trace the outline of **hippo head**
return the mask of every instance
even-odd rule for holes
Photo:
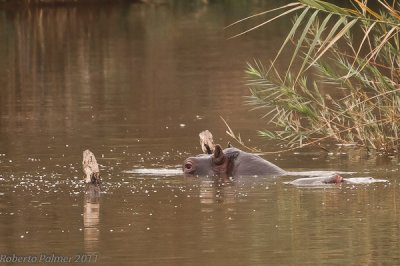
[[[342,176],[338,175],[339,174],[334,174],[334,175],[327,177],[322,177],[322,181],[321,182],[325,184],[339,184],[343,182],[344,181]]]
[[[333,179],[331,183],[338,184],[342,183],[343,181],[343,177],[339,175],[336,174]]]
[[[217,144],[214,149],[213,154],[202,154],[194,157],[190,157],[185,160],[183,166],[183,170],[184,174],[200,176],[212,176],[217,175],[222,176],[231,177],[234,164],[234,159],[238,156],[239,152],[235,151],[229,152],[224,153],[220,145]]]

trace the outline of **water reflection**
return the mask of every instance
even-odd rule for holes
[[[201,180],[199,194],[200,192],[201,224],[200,222],[201,232],[201,240],[204,244],[201,252],[204,253],[212,254],[216,252],[220,252],[219,248],[206,244],[209,243],[218,242],[221,234],[226,236],[229,239],[236,234],[236,223],[232,220],[237,211],[235,203],[236,203],[236,194],[238,190],[236,184],[225,179],[217,179],[215,180]]]
[[[29,10],[8,10],[0,13],[4,26],[0,31],[0,55],[3,59],[0,63],[0,81],[3,85],[0,95],[0,144],[4,145],[3,152],[27,154],[34,149],[39,153],[48,153],[47,148],[58,144],[67,136],[78,146],[83,144],[133,145],[143,147],[136,139],[144,138],[157,148],[170,147],[187,147],[188,136],[195,136],[204,125],[224,135],[225,129],[218,116],[237,117],[235,121],[246,124],[252,123],[255,114],[242,115],[247,108],[242,105],[243,97],[248,91],[242,86],[243,70],[246,60],[264,55],[265,47],[272,48],[272,40],[281,35],[279,29],[268,30],[268,42],[255,37],[226,41],[224,36],[223,27],[241,17],[254,12],[250,4],[236,5],[236,1],[230,5],[200,6],[195,8],[187,1],[176,1],[181,3],[175,11],[168,5],[155,7],[132,5],[127,8],[113,7],[40,8]],[[22,133],[27,138],[21,138],[10,146],[14,133]],[[28,140],[31,134],[40,140],[34,143]],[[219,12],[219,8],[227,9],[231,12]],[[54,153],[65,153],[59,147]],[[184,129],[179,124],[187,124]]]
[[[200,202],[203,204],[226,203],[224,204],[235,203],[235,191],[234,183],[226,180],[216,179],[218,180],[202,180],[200,184]]]
[[[84,198],[83,222],[84,228],[84,246],[86,252],[94,252],[98,251],[98,245],[100,232],[99,228],[100,220],[100,191],[99,187],[95,185],[89,184],[86,189],[86,192]]]

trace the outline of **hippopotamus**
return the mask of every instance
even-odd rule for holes
[[[348,178],[344,178],[341,176],[337,174],[331,174],[333,175],[315,177],[301,178],[285,183],[297,186],[317,186],[331,184],[368,184],[375,183],[388,182],[387,180],[381,179],[377,179],[370,177],[362,177]]]
[[[244,176],[276,176],[293,175],[295,172],[287,172],[274,164],[264,159],[257,155],[245,152],[237,148],[234,148],[228,141],[228,147],[223,150],[219,144],[214,144],[212,135],[207,129],[199,134],[201,148],[205,154],[201,154],[196,156],[190,157],[185,160],[182,167],[184,174],[199,176],[217,176],[225,178]],[[367,184],[379,182],[387,182],[387,180],[377,179],[371,177],[345,178],[335,173],[329,175],[314,177],[301,178],[286,183],[298,186],[313,186],[345,183],[350,184]]]
[[[297,186],[311,186],[315,185],[334,184],[339,184],[343,182],[344,182],[344,178],[342,176],[335,174],[332,175],[319,177],[316,177],[300,178],[287,183],[287,184],[291,184]]]
[[[183,164],[183,172],[186,174],[200,176],[210,176],[233,177],[233,178],[241,176],[279,176],[287,174],[283,169],[257,155],[245,152],[228,144],[228,148],[222,149],[220,145],[216,144],[211,154],[202,154],[192,157],[186,159]]]

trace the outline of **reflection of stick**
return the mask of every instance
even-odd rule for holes
[[[100,235],[99,231],[100,215],[100,206],[99,197],[85,196],[85,199],[83,213],[84,237],[84,241],[85,251],[89,252],[93,252],[97,251],[98,247],[99,235]],[[88,186],[94,186],[93,184],[88,184]],[[95,186],[97,188],[99,186]]]
[[[210,131],[206,130],[199,133],[200,141],[201,148],[204,153],[208,154],[212,154],[214,150],[214,146],[213,137]]]
[[[89,150],[85,150],[83,153],[83,162],[82,160],[83,171],[85,174],[85,183],[89,183],[96,184],[96,185],[100,184],[100,178],[99,167],[97,163],[97,161],[93,153]]]

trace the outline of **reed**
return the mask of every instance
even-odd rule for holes
[[[391,154],[399,151],[400,117],[400,5],[396,0],[389,4],[386,0],[378,0],[379,6],[373,10],[367,6],[367,1],[352,0],[353,8],[345,8],[319,0],[301,0],[270,12],[263,12],[255,16],[268,15],[278,12],[278,14],[248,31],[269,23],[282,16],[296,13],[292,27],[273,61],[266,67],[262,62],[256,61],[249,63],[246,72],[250,94],[245,101],[253,109],[262,109],[266,120],[274,125],[277,130],[258,130],[261,136],[282,142],[291,149],[299,148],[313,144],[321,144],[328,141],[362,146],[370,150],[376,150]],[[295,47],[286,72],[282,73],[276,70],[276,63],[284,48],[291,44]]]

